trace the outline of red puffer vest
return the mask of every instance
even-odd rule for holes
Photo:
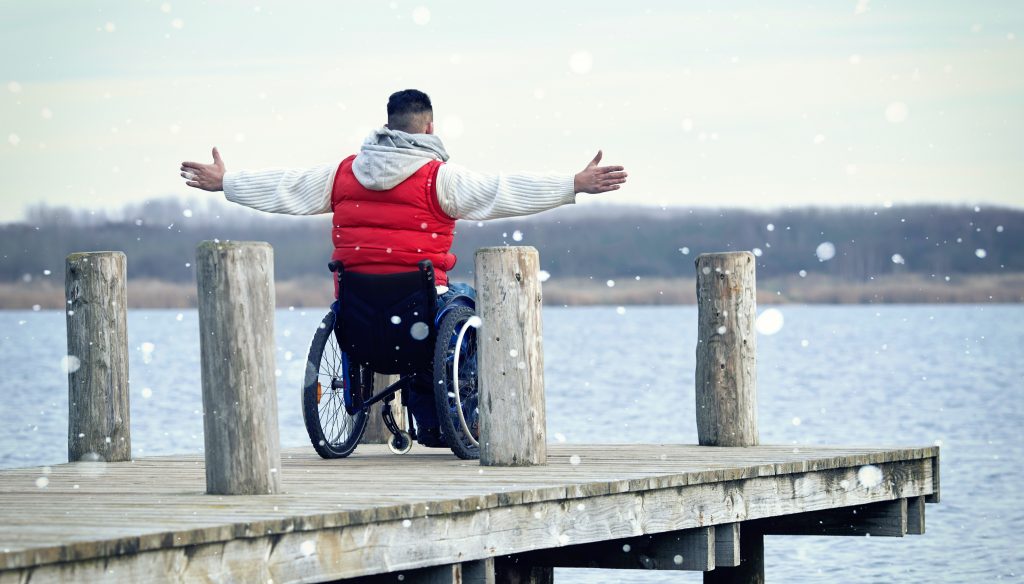
[[[442,162],[430,161],[394,188],[384,191],[373,191],[362,186],[352,171],[353,155],[342,161],[336,173],[332,193],[333,224],[332,237],[335,250],[331,259],[340,260],[346,269],[357,273],[384,274],[416,270],[419,260],[428,259],[433,263],[436,285],[448,285],[447,271],[453,269],[457,258],[451,252],[455,221],[442,210],[437,199],[436,176]]]

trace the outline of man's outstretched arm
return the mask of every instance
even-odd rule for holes
[[[621,166],[598,166],[603,155],[599,151],[596,157],[580,172],[575,174],[507,173],[492,174],[478,173],[452,163],[444,164],[438,171],[438,196],[442,209],[449,215],[458,219],[484,220],[535,214],[566,204],[574,203],[576,193],[602,193],[619,189],[626,180],[627,174]]]
[[[266,212],[296,215],[306,215],[330,212],[330,195],[337,164],[326,164],[307,169],[271,169],[256,171],[242,171],[228,172],[217,148],[213,148],[213,163],[183,162],[181,166],[181,175],[189,186],[209,191],[224,191],[227,200]]]
[[[598,166],[604,153],[599,150],[595,157],[583,170],[574,176],[574,189],[576,193],[584,193],[595,194],[617,190],[626,182],[627,174],[622,166]]]

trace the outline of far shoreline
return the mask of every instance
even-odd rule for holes
[[[884,304],[1024,304],[1024,272],[1010,274],[954,275],[949,279],[913,274],[890,275],[867,281],[854,281],[824,276],[769,278],[759,281],[757,303],[763,305],[788,304],[861,305]],[[695,284],[693,278],[650,278],[625,276],[617,278],[552,278],[542,284],[544,304],[548,306],[629,306],[692,305],[696,303]],[[135,309],[187,309],[196,307],[195,284],[190,282],[169,282],[154,280],[128,280],[128,307]],[[0,310],[61,310],[65,305],[63,282],[52,279],[0,283]],[[277,308],[327,308],[333,299],[329,279],[309,278],[279,281],[276,285]]]

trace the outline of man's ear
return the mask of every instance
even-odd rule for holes
[[[432,121],[428,122],[424,133],[427,134],[434,134],[434,122],[431,120]]]

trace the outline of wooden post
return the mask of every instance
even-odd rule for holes
[[[700,254],[695,260],[698,310],[698,343],[696,353],[696,413],[699,444],[707,446],[755,446],[759,443],[756,404],[756,301],[755,256],[749,252]],[[737,583],[754,584],[764,582],[763,533],[751,526],[744,525],[740,530],[739,565],[734,567],[720,567],[704,574],[704,583]]]
[[[477,311],[483,322],[478,335],[480,399],[480,464],[488,466],[525,466],[546,464],[546,429],[541,318],[542,295],[539,277],[539,255],[535,247],[483,247],[476,252],[475,261],[476,286],[478,296]]]
[[[386,444],[391,436],[384,423],[379,409],[383,404],[373,407],[367,420],[367,424],[360,444]],[[396,392],[391,403],[392,413],[397,424],[400,429],[408,431],[404,413],[404,408],[401,401],[401,392]],[[374,373],[374,389],[376,393],[394,383],[399,379],[399,375],[387,375]]]
[[[699,444],[710,446],[753,446],[759,444],[756,405],[756,307],[755,256],[748,252],[701,254],[697,259],[698,344],[696,352],[696,412]]]
[[[273,250],[269,244],[260,242],[219,242],[205,241],[198,246],[196,260],[200,333],[206,476],[208,493],[233,495],[278,493],[280,489],[280,462],[275,371]]]
[[[70,463],[81,460],[114,462],[131,460],[127,326],[126,257],[122,252],[72,253],[66,260],[65,289],[66,293],[67,365],[69,388],[68,456]]]
[[[716,567],[716,569],[703,574],[703,584],[761,584],[765,583],[764,570],[764,535],[758,530],[751,528],[747,524],[743,524],[739,533],[739,549],[740,555],[739,564],[735,567]]]

